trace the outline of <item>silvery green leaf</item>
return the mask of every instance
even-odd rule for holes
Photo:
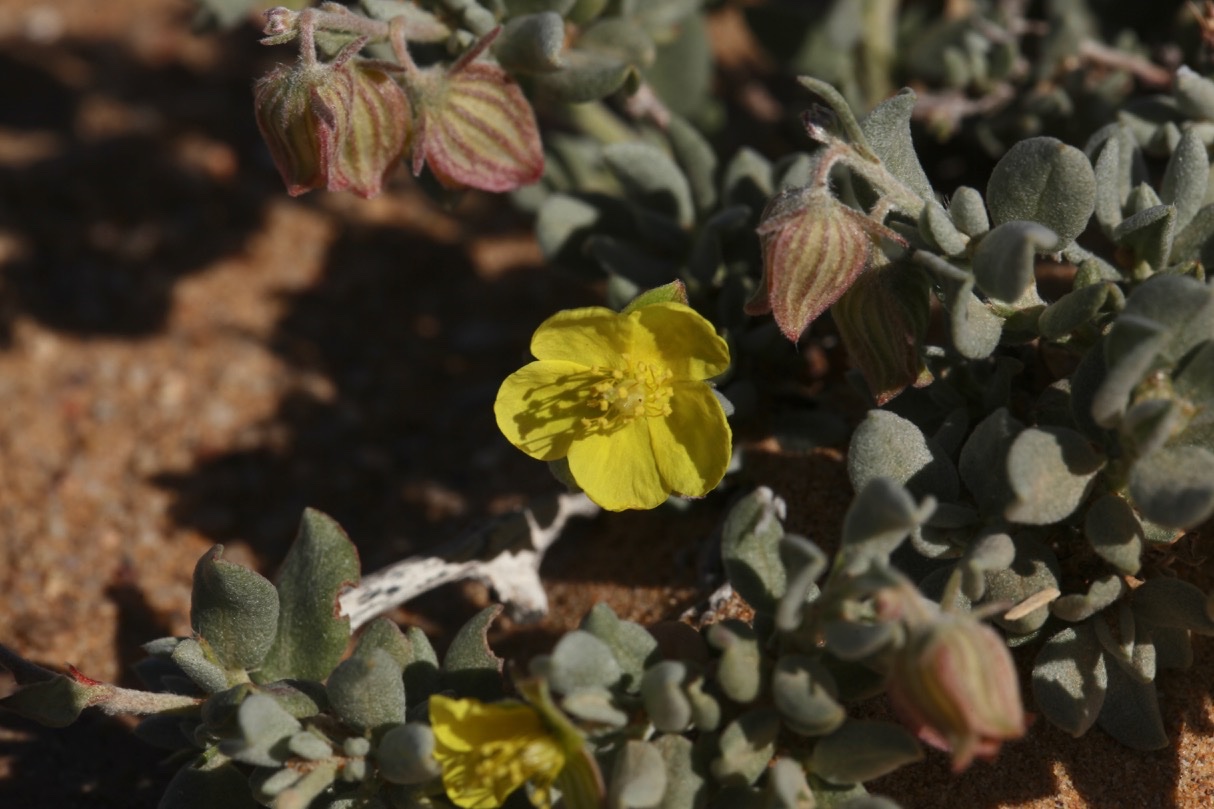
[[[626,229],[631,230],[630,217],[622,201],[599,195],[582,197],[558,193],[546,198],[539,209],[535,226],[537,241],[547,261],[567,269],[590,271],[597,276],[601,271],[597,263],[587,255],[586,245],[591,235],[619,234]]]
[[[1175,627],[1163,627],[1152,624],[1139,616],[1136,620],[1139,629],[1149,633],[1155,646],[1157,667],[1162,668],[1187,669],[1193,665],[1192,634],[1187,630]]]
[[[815,809],[816,803],[814,795],[808,784],[803,766],[791,758],[777,757],[769,769],[766,784],[764,809]]]
[[[1130,575],[1136,574],[1140,567],[1145,538],[1142,527],[1131,506],[1121,497],[1111,493],[1102,496],[1092,503],[1085,516],[1084,533],[1096,553],[1120,572]]]
[[[1214,83],[1186,66],[1182,65],[1177,71],[1174,92],[1179,110],[1186,116],[1201,120],[1214,120]]]
[[[640,679],[646,665],[654,663],[658,658],[657,640],[639,624],[619,619],[606,603],[597,603],[583,620],[581,628],[603,641],[610,649],[622,672],[624,689],[633,690],[639,687]]]
[[[310,730],[303,730],[294,734],[288,741],[288,749],[296,756],[310,760],[321,760],[331,757],[333,753],[333,749],[325,739]]]
[[[792,732],[807,736],[818,736],[833,732],[846,718],[846,710],[836,701],[837,691],[828,671],[809,656],[787,654],[780,657],[773,671],[771,689],[772,699],[784,722]]]
[[[841,569],[852,574],[860,574],[874,561],[888,561],[888,557],[909,534],[923,523],[935,508],[935,500],[929,494],[921,504],[917,504],[907,490],[890,478],[878,477],[864,485],[850,505],[844,519],[840,553]]]
[[[868,623],[843,620],[827,620],[822,626],[822,638],[833,656],[845,661],[862,661],[871,658],[882,650],[892,645],[899,636],[895,627],[891,622]]]
[[[1085,229],[1095,207],[1096,181],[1092,166],[1082,151],[1049,137],[1034,137],[1019,142],[1006,153],[993,170],[988,184],[986,198],[993,222],[997,225],[1016,220],[1037,221],[1057,234],[1060,247],[1070,243]]]
[[[785,533],[781,521],[785,514],[785,503],[766,487],[760,487],[736,502],[726,519],[722,531],[722,554],[727,576],[734,589],[758,612],[770,614],[775,612],[777,602],[786,588],[786,573],[780,559],[778,543]]]
[[[1059,341],[1067,337],[1075,330],[1093,321],[1105,306],[1111,295],[1120,298],[1120,291],[1113,282],[1102,281],[1073,289],[1048,306],[1041,314],[1037,321],[1040,334],[1047,339]]]
[[[1175,226],[1178,232],[1186,227],[1205,201],[1209,185],[1210,164],[1205,145],[1196,131],[1190,127],[1185,130],[1167,165],[1161,186],[1161,197],[1163,202],[1174,205],[1177,211]]]
[[[1125,413],[1119,426],[1119,432],[1126,450],[1137,456],[1144,456],[1160,449],[1171,439],[1185,416],[1178,402],[1166,399],[1147,399],[1136,402]]]
[[[630,199],[642,207],[672,218],[683,227],[688,227],[694,222],[695,210],[688,180],[676,163],[666,154],[656,147],[642,142],[619,142],[604,147],[604,156],[607,166],[624,188]]]
[[[306,509],[298,533],[279,571],[276,581],[280,603],[277,637],[254,677],[261,682],[292,678],[323,681],[341,658],[350,637],[350,620],[338,610],[338,595],[345,587],[358,583],[359,563],[356,549],[337,523],[319,511]]]
[[[1014,500],[1015,494],[1010,483],[1007,459],[1014,440],[1024,427],[1004,408],[999,408],[977,425],[962,448],[959,460],[959,471],[961,479],[971,491],[980,510],[985,513],[1001,515]]]
[[[744,705],[753,701],[761,694],[766,661],[762,654],[758,638],[750,625],[731,619],[711,625],[706,635],[707,642],[721,653],[717,666],[717,680],[722,692],[733,701]]]
[[[549,682],[553,690],[559,693],[569,693],[579,688],[596,686],[609,687],[617,683],[621,676],[620,667],[610,648],[605,642],[589,632],[582,630],[575,630],[564,635],[557,643],[552,652],[548,673]]]
[[[171,657],[173,662],[199,687],[210,694],[225,690],[230,685],[226,671],[210,657],[200,643],[192,639],[184,639],[174,650]]]
[[[647,809],[658,806],[667,787],[667,776],[662,755],[656,747],[644,741],[631,740],[625,742],[616,754],[606,800],[607,809]]]
[[[1132,189],[1126,201],[1125,208],[1128,215],[1138,214],[1153,208],[1162,206],[1163,202],[1152,185],[1143,181]]]
[[[266,767],[277,767],[292,756],[289,746],[290,737],[301,729],[300,723],[269,697],[261,694],[250,694],[240,705],[236,713],[239,738],[222,740],[219,745],[220,752],[243,763]]]
[[[1149,683],[1154,680],[1156,671],[1155,649],[1145,625],[1140,627],[1129,605],[1123,602],[1117,605],[1117,634],[1107,620],[1095,620],[1092,624],[1108,660],[1117,664],[1130,678],[1139,683]]]
[[[1008,534],[996,531],[991,531],[979,537],[966,548],[960,567],[963,576],[962,589],[965,595],[973,602],[983,598],[986,584],[985,573],[1005,569],[1012,565],[1016,552],[1015,544]]]
[[[712,85],[715,74],[713,50],[708,33],[707,15],[695,13],[669,32],[649,31],[659,45],[654,61],[644,72],[645,82],[673,114],[699,118],[706,110],[713,110],[711,97]]]
[[[1179,579],[1164,577],[1152,577],[1134,591],[1132,603],[1135,614],[1157,626],[1189,630],[1203,634],[1214,634],[1214,618],[1207,610],[1207,596],[1196,586]]]
[[[1132,466],[1129,482],[1129,491],[1132,499],[1145,518],[1155,523],[1172,528],[1191,528],[1202,522],[1214,512],[1214,453],[1199,447],[1189,446],[1167,447],[1139,459]]]
[[[630,717],[616,706],[611,692],[606,688],[595,686],[577,688],[561,699],[560,705],[566,712],[582,721],[608,727],[623,728]]]
[[[1121,160],[1122,140],[1114,134],[1105,141],[1094,164],[1094,172],[1097,183],[1097,189],[1095,205],[1095,215],[1106,235],[1110,235],[1123,219],[1123,210],[1128,192],[1123,174],[1127,165]],[[1115,128],[1116,124],[1110,124],[1110,128]]]
[[[502,686],[501,675],[504,661],[495,655],[489,646],[487,636],[488,628],[504,609],[501,605],[492,605],[483,609],[460,629],[451,643],[443,660],[441,682],[444,688],[454,689],[457,693],[482,699],[490,699],[500,694]]]
[[[328,678],[326,688],[330,703],[343,722],[360,731],[372,730],[405,721],[406,695],[400,667],[390,653],[377,648],[365,656],[348,658],[336,667]]]
[[[257,800],[267,805],[272,805],[274,798],[296,784],[303,777],[304,773],[291,767],[284,767],[279,769],[263,768],[255,768],[249,779],[249,787]]]
[[[713,695],[717,693],[716,688],[704,689],[708,684],[702,676],[696,676],[686,683],[684,692],[689,700],[692,710],[692,723],[694,727],[703,732],[711,732],[716,730],[720,725],[722,714],[721,702]]]
[[[1201,257],[1204,261],[1211,246],[1211,237],[1214,237],[1214,205],[1205,205],[1196,212],[1190,222],[1175,237],[1168,263],[1175,264],[1185,260]]]
[[[368,624],[358,635],[352,656],[365,657],[377,649],[385,651],[395,660],[402,670],[411,660],[411,645],[396,622],[382,615]]]
[[[76,721],[80,714],[85,708],[96,704],[111,687],[103,683],[85,684],[65,675],[56,675],[48,679],[23,685],[7,696],[0,700],[0,707],[35,721],[46,727],[59,728],[66,727]]]
[[[860,125],[869,145],[887,169],[926,202],[935,202],[935,197],[932,187],[920,163],[911,136],[910,122],[916,99],[915,91],[905,88],[877,105],[864,119]]]
[[[533,74],[548,73],[562,68],[565,34],[564,21],[558,12],[544,11],[514,17],[503,28],[492,49],[494,55],[503,68],[514,74]]]
[[[776,192],[803,187],[813,182],[814,173],[820,164],[817,154],[812,154],[804,152],[794,152],[779,159],[773,167],[773,175]]]
[[[815,743],[809,767],[813,773],[833,783],[848,784],[872,780],[923,758],[923,752],[911,734],[901,726],[888,722],[849,719],[835,731]]]
[[[1061,246],[1057,237],[1050,229],[1034,222],[1022,221],[1009,221],[999,225],[982,237],[973,256],[973,268],[976,285],[988,296],[1007,303],[1018,301],[1034,282],[1036,255],[1054,250]]]
[[[634,66],[643,67],[652,64],[656,54],[656,46],[652,38],[645,30],[630,19],[623,17],[605,17],[585,29],[578,41],[578,48],[612,57]]]
[[[916,424],[889,411],[874,409],[868,411],[864,420],[853,433],[847,455],[848,474],[855,491],[861,491],[876,478],[888,478],[902,484],[916,497],[932,496],[942,501],[953,501],[958,497],[960,484],[956,469],[948,456],[934,439],[924,436]]]
[[[1050,609],[1053,614],[1065,621],[1076,623],[1083,621],[1114,603],[1126,592],[1126,586],[1120,576],[1113,574],[1107,574],[1091,582],[1087,593],[1066,595],[1054,600],[1050,605]]]
[[[932,199],[925,204],[918,221],[919,232],[929,244],[951,258],[964,254],[969,240],[954,224],[941,204]]]
[[[513,19],[521,15],[538,14],[544,12],[552,12],[562,17],[568,14],[575,5],[577,0],[504,0],[508,16]]]
[[[586,25],[604,11],[610,0],[575,0],[570,9],[565,16],[571,22],[577,25]]]
[[[641,25],[658,36],[670,36],[670,31],[678,26],[699,10],[704,0],[648,0],[637,4],[635,17]]]
[[[1086,497],[1099,470],[1104,467],[1105,460],[1091,449],[1086,439],[1075,431],[1058,427],[1031,428],[1022,431],[1012,440],[1007,453],[1007,480],[1015,499],[1005,508],[1004,515],[1011,522],[1038,525],[1045,525],[1060,522],[1074,512]]]
[[[744,786],[753,784],[766,769],[775,750],[775,744],[780,728],[780,720],[777,712],[771,709],[759,709],[742,714],[722,731],[718,741],[720,754],[711,761],[710,770],[714,778],[723,786]]]
[[[707,800],[707,785],[693,759],[694,747],[691,741],[679,734],[665,734],[654,740],[653,744],[661,753],[668,778],[667,788],[657,809],[701,809]]]
[[[1133,293],[1127,298],[1124,313],[1149,319],[1166,326],[1168,340],[1161,352],[1162,360],[1174,366],[1196,345],[1214,337],[1214,290],[1207,284],[1188,276],[1173,274],[1161,274],[1149,278],[1134,289]],[[1117,362],[1114,358],[1119,352],[1133,347],[1134,340],[1131,336],[1126,346],[1118,345],[1116,324],[1106,347],[1106,357],[1111,368]]]
[[[1089,416],[1101,427],[1113,427],[1118,423],[1124,413],[1133,390],[1155,363],[1156,359],[1167,343],[1167,327],[1157,321],[1131,313],[1123,312],[1117,319],[1104,341],[1104,366],[1099,384],[1091,394],[1090,413],[1077,413],[1077,419]],[[1093,352],[1093,363],[1099,359]],[[1076,399],[1077,404],[1084,400]]]
[[[797,81],[809,91],[822,99],[834,114],[841,130],[846,138],[860,155],[878,163],[880,159],[868,141],[866,133],[857,121],[850,106],[842,95],[829,83],[807,76],[800,76]],[[896,112],[897,107],[890,109],[890,113]]]
[[[271,582],[248,568],[222,559],[223,546],[217,544],[205,553],[195,567],[191,600],[191,626],[214,656],[214,662],[227,670],[254,669],[263,659],[273,643],[277,629],[279,613],[279,596]]]
[[[683,733],[692,723],[692,706],[682,687],[689,677],[687,665],[679,661],[665,660],[645,670],[641,680],[640,692],[647,715],[657,730],[666,733]]]
[[[988,231],[990,226],[985,204],[980,192],[971,187],[963,186],[956,189],[951,198],[948,211],[951,219],[960,232],[971,238],[978,236]]]
[[[801,626],[807,606],[821,594],[816,581],[826,569],[828,558],[812,541],[796,535],[785,535],[780,541],[779,547],[780,557],[787,575],[787,586],[779,601],[776,612],[776,627],[782,631],[794,632]]]
[[[1037,655],[1032,672],[1032,693],[1038,707],[1052,723],[1076,738],[1083,735],[1094,724],[1104,702],[1108,684],[1105,658],[1090,622],[1086,622],[1065,628],[1051,637],[1041,648]]]
[[[766,205],[774,190],[774,182],[771,163],[758,152],[748,147],[741,147],[726,166],[721,181],[723,206],[742,205],[747,207],[757,215]]]
[[[420,704],[438,689],[440,678],[438,656],[424,633],[419,627],[409,627],[407,634],[409,646],[409,656],[404,666],[403,677],[409,698],[416,704]]]
[[[1134,680],[1119,665],[1106,666],[1108,685],[1107,692],[1097,722],[1102,729],[1117,740],[1131,749],[1143,751],[1161,749],[1168,746],[1169,742],[1162,722],[1154,683],[1141,683]]]
[[[535,75],[532,80],[539,95],[561,102],[573,104],[589,102],[604,98],[620,89],[625,83],[636,76],[636,68],[631,64],[609,55],[577,49],[565,51],[564,58],[565,65],[560,70]]]
[[[1058,587],[1061,575],[1058,561],[1052,549],[1028,532],[1013,534],[1012,539],[1016,547],[1016,555],[1011,565],[1003,569],[986,573],[986,592],[984,603],[1016,603],[1045,590]],[[1001,615],[994,618],[994,622],[1009,632],[1018,635],[1028,634],[1040,628],[1050,616],[1048,605],[1044,604],[1022,617],[1008,620]]]
[[[1125,219],[1114,229],[1112,237],[1120,246],[1132,248],[1137,259],[1155,270],[1163,269],[1171,253],[1176,223],[1176,207],[1171,205],[1157,205],[1134,214]]]
[[[258,809],[259,805],[254,799],[250,790],[247,775],[223,757],[208,751],[179,769],[166,787],[158,804],[158,809],[213,809],[220,806],[226,809]]]
[[[702,213],[712,210],[717,203],[716,171],[718,163],[715,151],[698,129],[681,116],[672,116],[667,129],[667,133],[675,159],[684,172],[697,210]]]
[[[968,359],[983,359],[990,356],[999,343],[1003,328],[1003,321],[972,292],[974,281],[973,276],[968,276],[961,283],[945,281],[942,285],[945,295],[944,302],[950,316],[951,335],[954,346],[961,355]]]

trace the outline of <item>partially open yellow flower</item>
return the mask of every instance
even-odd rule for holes
[[[567,457],[571,476],[593,501],[608,510],[645,509],[659,506],[672,492],[699,498],[713,489],[723,476],[731,455],[731,432],[721,405],[706,380],[724,373],[729,363],[728,347],[709,322],[685,304],[664,301],[620,313],[599,306],[562,311],[542,323],[530,342],[535,361],[506,378],[494,403],[498,426],[510,442],[535,459],[552,461]]]
[[[436,694],[429,699],[430,720],[435,739],[434,756],[442,768],[442,779],[447,796],[457,805],[466,809],[495,809],[503,804],[509,795],[529,782],[532,787],[530,798],[535,806],[546,809],[551,806],[553,784],[558,782],[569,806],[587,807],[596,805],[600,786],[591,770],[580,734],[565,720],[556,720],[527,703],[509,701],[489,704],[473,699],[452,699]]]

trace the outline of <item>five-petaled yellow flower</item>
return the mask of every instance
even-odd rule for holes
[[[528,703],[509,701],[487,704],[474,699],[453,699],[435,694],[429,701],[430,720],[435,739],[434,756],[442,769],[442,781],[448,797],[457,805],[466,809],[495,809],[503,804],[508,796],[528,782],[532,785],[530,796],[533,804],[541,809],[549,809],[552,801],[552,788],[555,782],[564,794],[567,805],[577,807],[597,806],[601,785],[585,751],[581,736],[567,720],[554,720]]]
[[[599,306],[562,311],[546,320],[533,335],[530,352],[538,359],[506,378],[498,393],[495,409],[498,426],[510,442],[537,460],[552,461],[567,457],[571,476],[593,501],[608,510],[645,509],[659,506],[672,492],[695,497],[703,496],[720,482],[731,456],[731,433],[722,406],[706,380],[724,373],[730,362],[728,347],[709,322],[685,304],[663,301],[620,313]]]

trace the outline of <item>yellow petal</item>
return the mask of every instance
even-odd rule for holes
[[[591,433],[571,444],[568,459],[571,474],[592,501],[604,508],[613,511],[632,509],[651,509],[665,501],[670,491],[664,487],[655,461],[647,424],[652,419],[637,419],[606,433]]]
[[[604,307],[585,307],[558,312],[543,322],[532,336],[531,351],[538,360],[561,360],[578,363],[584,366],[621,367],[621,355],[628,351],[635,325],[630,319]]]
[[[730,360],[728,345],[716,332],[711,323],[688,306],[673,301],[641,307],[628,315],[640,326],[631,335],[630,354],[635,361],[655,361],[672,372],[674,379],[691,380],[704,380],[720,375],[728,368]]]
[[[648,419],[656,464],[667,490],[694,497],[704,496],[718,484],[726,471],[731,455],[731,431],[722,407],[709,386],[703,383],[676,383],[670,403],[671,413],[664,418]]]
[[[571,440],[580,432],[582,418],[594,415],[586,405],[591,380],[586,366],[572,362],[544,360],[531,363],[507,377],[500,387],[494,407],[498,427],[511,443],[533,458],[546,461],[558,460],[568,453]]]

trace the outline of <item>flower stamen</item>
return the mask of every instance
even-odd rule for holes
[[[669,416],[672,411],[669,402],[673,395],[673,388],[669,381],[674,377],[671,370],[651,362],[635,361],[627,354],[623,354],[624,368],[607,368],[599,365],[591,369],[591,375],[600,379],[590,387],[587,405],[599,415],[582,419],[582,425],[588,430],[606,431],[630,423],[636,419]]]

